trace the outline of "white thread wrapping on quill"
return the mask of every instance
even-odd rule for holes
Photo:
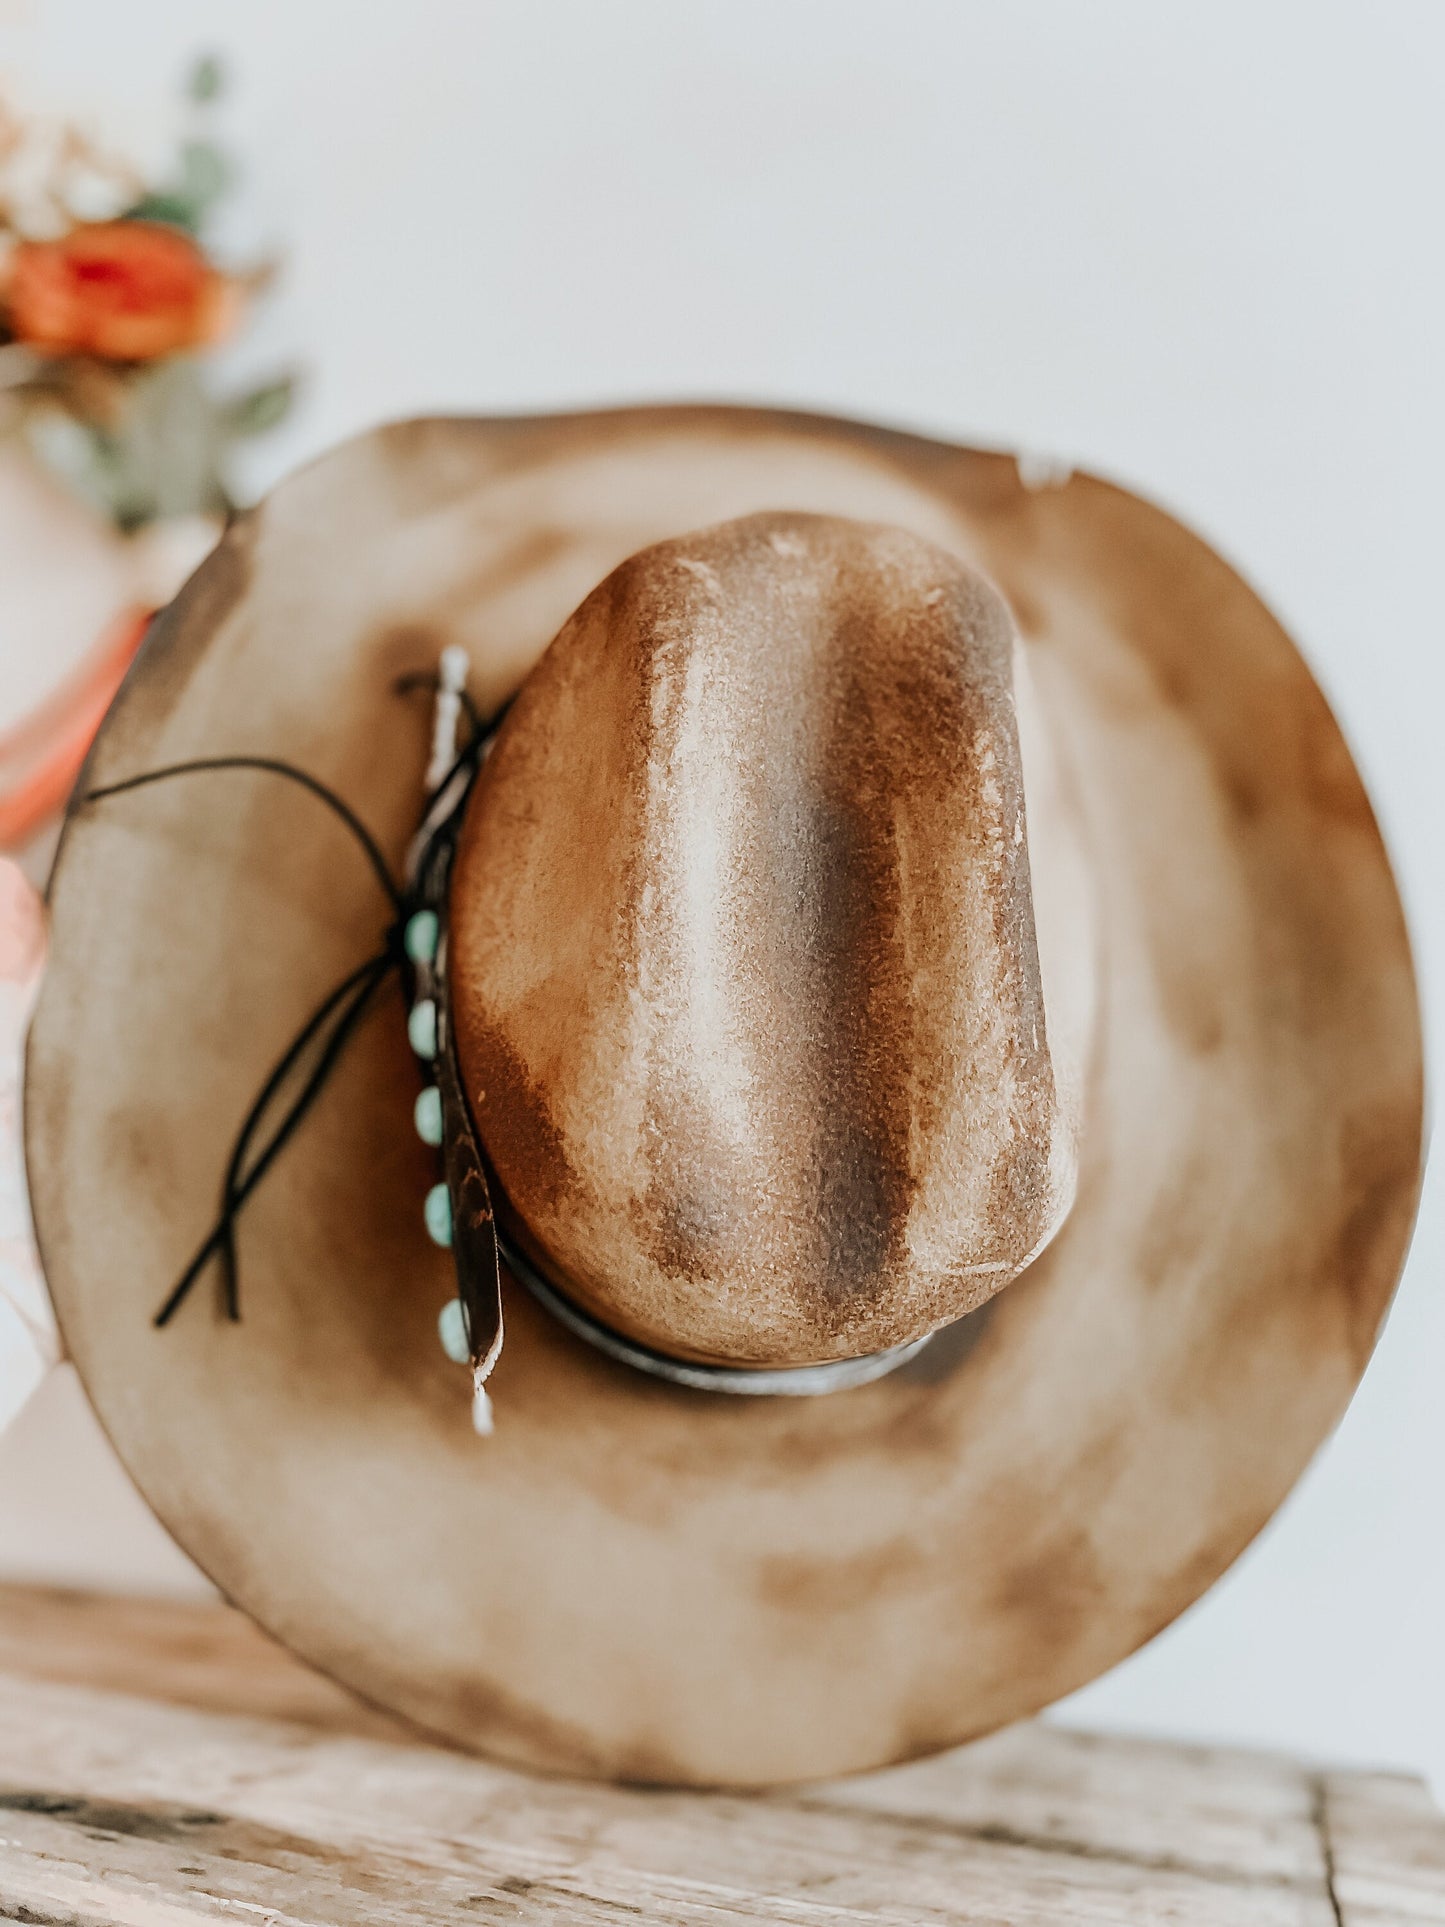
[[[428,795],[435,791],[453,767],[457,752],[457,737],[461,706],[461,694],[465,686],[469,669],[469,659],[463,647],[453,644],[441,651],[430,760],[426,771],[425,782]]]

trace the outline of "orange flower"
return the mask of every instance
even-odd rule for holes
[[[197,245],[181,232],[152,222],[122,220],[78,226],[60,240],[21,242],[10,257],[6,298],[11,328],[18,339],[45,353],[89,355],[119,361],[149,360],[214,341],[230,327],[237,303],[235,286],[213,268]]]

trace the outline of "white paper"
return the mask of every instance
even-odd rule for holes
[[[21,1111],[24,1039],[43,967],[45,941],[43,912],[38,895],[16,865],[0,857],[0,1433],[6,1429],[62,1354],[58,1331],[35,1244],[24,1168]]]

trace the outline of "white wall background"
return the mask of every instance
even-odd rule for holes
[[[365,423],[416,410],[514,410],[627,398],[722,397],[795,402],[1072,456],[1152,491],[1209,534],[1263,590],[1304,642],[1371,778],[1412,907],[1427,993],[1445,994],[1443,586],[1445,11],[1436,0],[1220,0],[1189,8],[1141,0],[605,0],[12,0],[0,3],[0,63],[58,96],[111,105],[149,138],[167,85],[202,41],[230,54],[238,87],[229,121],[250,167],[237,239],[284,242],[289,271],[238,366],[303,355],[316,370],[297,421],[265,449],[257,481]],[[1076,1720],[1240,1739],[1445,1772],[1445,1306],[1438,1284],[1445,1231],[1439,1186],[1429,1191],[1410,1268],[1375,1363],[1345,1423],[1273,1527],[1215,1592],[1154,1645],[1066,1707]],[[63,1375],[0,1447],[0,1570],[139,1586],[199,1584],[128,1489]]]

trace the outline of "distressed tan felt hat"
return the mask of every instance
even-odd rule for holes
[[[1339,728],[1287,635],[1224,561],[1164,513],[1103,480],[836,420],[757,410],[661,408],[537,419],[420,421],[371,433],[307,468],[237,524],[153,630],[84,774],[51,881],[52,959],[30,1043],[25,1112],[34,1218],[66,1342],[116,1448],[165,1524],[228,1595],[315,1665],[444,1737],[537,1767],[664,1782],[762,1784],[873,1766],[951,1744],[1034,1710],[1116,1663],[1202,1593],[1268,1519],[1350,1398],[1401,1269],[1421,1158],[1421,1043],[1408,942],[1386,854]]]

